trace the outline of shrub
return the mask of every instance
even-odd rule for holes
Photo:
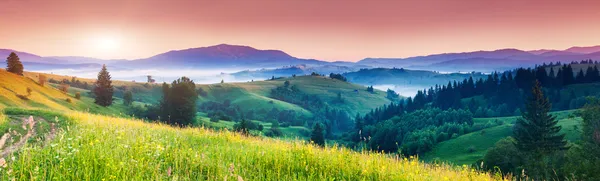
[[[471,145],[471,146],[468,147],[467,150],[468,153],[474,153],[476,151],[475,147]]]
[[[213,122],[219,122],[219,118],[216,116],[212,116],[211,118],[210,116],[210,121]]]
[[[17,97],[23,100],[29,100],[29,99],[26,95],[16,94]]]
[[[30,96],[32,92],[32,89],[28,87],[27,86],[26,92],[27,90],[27,96]]]
[[[38,81],[39,85],[43,86],[46,85],[47,81],[47,77],[45,75],[39,74],[38,77]]]
[[[70,86],[70,85],[65,83],[61,83],[59,87],[59,90],[64,93],[66,94],[67,93]]]
[[[72,100],[70,98],[66,98],[66,102],[71,103],[72,103]]]
[[[198,94],[199,95],[203,97],[206,97],[207,96],[207,92],[201,88],[198,88],[197,92]]]
[[[271,137],[275,137],[282,136],[283,134],[281,130],[277,128],[272,128],[270,129],[266,131],[265,130],[265,134],[264,132],[265,136]]]
[[[81,99],[81,93],[80,92],[76,92],[75,94],[75,98],[79,100]]]
[[[284,122],[278,125],[281,127],[290,127],[291,126],[289,122]]]

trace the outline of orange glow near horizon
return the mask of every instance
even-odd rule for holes
[[[260,49],[279,49],[299,58],[311,58],[330,61],[355,61],[368,57],[404,57],[449,52],[459,52],[507,48],[532,49],[563,49],[573,46],[600,45],[600,10],[600,1],[588,0],[561,1],[557,0],[492,0],[463,0],[459,1],[437,0],[411,1],[361,1],[345,0],[311,1],[291,0],[287,1],[273,0],[239,1],[233,0],[211,1],[108,0],[91,2],[78,0],[1,0],[0,11],[0,47],[47,56],[83,56],[108,59],[127,59],[144,58],[171,50],[209,46],[223,43],[250,46]]]

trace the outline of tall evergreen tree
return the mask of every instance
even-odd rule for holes
[[[562,73],[563,79],[562,77],[563,83],[562,85],[569,85],[575,83],[574,73],[572,68],[571,65],[563,65],[562,71],[563,75]]]
[[[310,141],[317,145],[322,146],[326,145],[325,144],[325,140],[323,131],[324,131],[323,127],[321,123],[316,123],[313,128],[311,135]]]
[[[106,65],[103,65],[102,69],[101,70],[98,74],[98,78],[96,82],[95,83],[95,87],[93,91],[95,95],[95,103],[104,107],[109,106],[113,103],[113,98],[112,98],[114,90],[112,85],[111,77],[108,71],[107,70]]]
[[[6,70],[9,72],[19,75],[23,76],[23,71],[24,67],[19,58],[14,52],[11,52],[9,56],[7,58],[7,66]]]
[[[585,83],[585,76],[583,70],[584,69],[581,69],[576,76],[575,81],[575,83]]]
[[[542,89],[539,81],[535,81],[532,89],[531,94],[526,103],[525,110],[522,114],[522,118],[518,119],[514,127],[513,133],[516,140],[516,144],[517,148],[528,155],[530,165],[528,166],[530,175],[539,179],[548,179],[550,176],[550,169],[546,163],[552,154],[558,151],[567,149],[566,145],[565,134],[560,134],[561,126],[557,125],[558,121],[555,116],[550,115],[551,104],[548,99],[548,98],[543,95]]]
[[[162,99],[159,104],[160,111],[159,118],[160,121],[166,123],[170,124],[170,114],[171,116],[170,107],[170,103],[169,99],[170,87],[166,82],[163,82],[162,87],[163,96]]]

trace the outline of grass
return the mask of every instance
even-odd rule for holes
[[[381,91],[377,91],[373,93],[366,92],[366,87],[359,85],[319,76],[298,76],[296,77],[265,81],[258,81],[242,83],[230,83],[203,85],[197,85],[209,94],[205,97],[200,97],[200,102],[212,101],[221,102],[226,99],[230,100],[232,104],[239,105],[245,111],[253,109],[258,110],[263,109],[268,110],[275,108],[289,110],[294,110],[306,115],[313,115],[309,111],[297,105],[269,98],[270,91],[279,86],[283,86],[285,81],[290,81],[291,85],[296,85],[301,91],[311,95],[315,95],[328,104],[335,108],[345,110],[352,116],[358,113],[365,114],[373,109],[391,102],[385,98],[386,93]],[[336,103],[337,93],[341,93],[345,100],[344,104]]]
[[[511,117],[487,118],[475,118],[474,121],[477,124],[484,124],[498,120],[504,124],[460,136],[454,139],[442,142],[436,145],[433,150],[423,155],[422,159],[428,161],[442,161],[460,165],[465,164],[471,164],[482,158],[489,148],[493,147],[495,143],[501,139],[512,135],[512,128],[518,116]],[[580,138],[580,127],[578,127],[582,119],[578,117],[570,118],[571,113],[575,110],[569,110],[565,111],[552,112],[552,114],[556,116],[559,121],[558,125],[563,127],[562,128],[561,132],[566,134],[566,139],[573,143]],[[467,151],[469,147],[473,147],[476,150],[472,152]]]
[[[8,119],[6,115],[4,113],[3,109],[0,109],[0,133],[3,133],[7,131],[8,129]]]
[[[75,110],[110,115],[119,115],[127,109],[122,103],[121,99],[117,98],[113,105],[108,107],[104,107],[96,105],[93,99],[88,96],[85,90],[74,88],[70,88],[68,93],[63,93],[49,84],[43,86],[37,83],[37,79],[33,79],[27,76],[20,76],[7,72],[4,70],[0,70],[0,108],[15,107],[27,109],[42,109],[60,111],[62,112]],[[75,99],[74,92],[81,92],[82,94],[81,100]],[[27,95],[27,88],[32,90],[30,95]],[[19,98],[19,95],[25,95],[26,99]],[[66,99],[70,99],[71,103],[67,102]],[[30,71],[29,73],[26,74],[32,74]]]
[[[135,120],[111,117],[78,112],[72,112],[67,115],[75,124],[61,130],[49,146],[43,147],[28,144],[18,155],[15,160],[8,160],[8,166],[0,169],[0,180],[177,180],[220,180],[241,178],[245,180],[494,180],[490,174],[475,171],[467,167],[453,167],[441,164],[435,165],[424,164],[414,159],[402,159],[379,153],[359,153],[343,148],[333,147],[324,149],[298,141],[290,142],[265,138],[246,137],[235,133],[224,131],[213,131],[201,128],[177,128]]]

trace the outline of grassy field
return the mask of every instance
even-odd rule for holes
[[[49,84],[43,86],[37,83],[37,79],[32,79],[28,77],[24,77],[9,73],[4,70],[0,70],[0,108],[11,107],[16,107],[30,109],[47,109],[61,111],[68,111],[72,110],[83,111],[108,115],[118,115],[123,113],[126,108],[122,103],[121,99],[117,98],[113,105],[108,107],[104,107],[96,105],[93,99],[84,95],[87,93],[83,90],[72,88],[66,94],[60,91]],[[75,92],[81,92],[83,97],[79,100],[74,97]],[[27,89],[32,91],[28,93]],[[68,98],[71,102],[67,101]]]
[[[403,159],[379,153],[356,152],[342,148],[334,147],[322,149],[301,141],[284,141],[266,138],[246,137],[229,131],[215,131],[199,128],[176,128],[164,125],[148,123],[138,120],[111,117],[71,111],[67,116],[73,124],[58,131],[56,138],[46,146],[34,145],[27,145],[16,155],[15,160],[9,159],[6,167],[0,167],[0,180],[177,180],[332,180],[490,180],[499,179],[488,174],[477,172],[467,167],[453,167],[441,164],[431,165],[425,164],[413,159]]]
[[[460,136],[454,139],[442,142],[436,145],[433,150],[424,155],[422,159],[426,161],[435,161],[439,160],[460,165],[465,164],[471,164],[480,159],[482,159],[489,148],[493,147],[496,142],[501,139],[512,135],[512,128],[518,116],[514,117],[486,118],[475,118],[473,122],[484,124],[490,122],[500,121],[504,124]],[[553,112],[552,114],[557,116],[559,123],[562,128],[561,132],[566,134],[566,139],[572,142],[579,140],[580,130],[578,126],[582,119],[578,117],[572,118],[569,115],[575,111],[571,110],[569,111],[563,111]],[[469,152],[468,147],[473,147],[475,151]]]
[[[268,97],[271,90],[279,86],[283,86],[285,81],[290,81],[291,85],[296,85],[302,92],[319,97],[319,98],[335,108],[346,110],[351,115],[358,113],[363,114],[375,108],[391,102],[385,98],[385,92],[379,91],[372,93],[366,92],[366,87],[359,85],[319,76],[300,76],[293,78],[288,78],[265,81],[258,81],[242,83],[230,83],[203,85],[197,85],[209,94],[205,97],[201,97],[199,102],[210,101],[221,102],[226,99],[230,100],[232,104],[238,105],[245,110],[255,109],[253,110],[264,109],[269,110],[273,108],[291,110],[295,110],[310,115],[310,112],[297,105],[273,99]],[[334,101],[337,97],[340,92],[346,103],[341,104]]]
[[[236,83],[210,84],[198,84],[196,88],[201,88],[208,93],[206,97],[199,96],[199,102],[213,101],[222,102],[226,99],[230,100],[232,104],[240,106],[244,111],[276,108],[282,110],[294,110],[307,116],[312,116],[311,112],[297,105],[274,99],[269,97],[270,91],[275,88],[283,85],[286,80],[290,81],[292,85],[296,85],[302,91],[308,94],[316,96],[330,105],[335,108],[346,110],[349,114],[353,116],[357,113],[363,114],[375,108],[385,104],[389,104],[389,100],[385,98],[386,93],[377,89],[375,93],[370,93],[366,92],[366,87],[359,85],[319,76],[297,76],[299,77],[273,80]],[[115,97],[121,97],[122,91],[120,89],[132,90],[135,101],[146,103],[157,103],[162,96],[160,84],[148,84],[125,81],[113,80],[113,86],[118,89],[115,93]],[[45,75],[48,79],[61,80],[65,79],[71,80],[71,76],[31,72],[25,72],[25,77],[37,81],[40,75]],[[71,87],[69,91],[72,95],[76,92],[86,93],[86,90]],[[94,79],[77,78],[78,81],[86,82],[90,85],[94,84]],[[339,92],[346,101],[343,103],[335,103]],[[0,96],[0,102],[5,102],[3,101]]]

